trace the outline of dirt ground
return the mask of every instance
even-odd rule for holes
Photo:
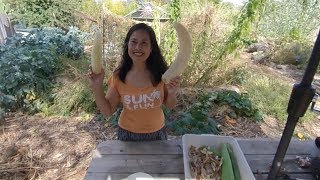
[[[61,179],[76,180],[83,179],[92,156],[92,152],[99,142],[111,139],[116,139],[116,129],[109,124],[103,124],[100,122],[96,121],[94,117],[53,117],[29,116],[18,113],[8,115],[5,119],[0,121],[0,179],[3,180],[15,179],[19,180],[32,179]],[[236,124],[229,124],[222,118],[219,122],[221,125],[220,129],[222,130],[221,135],[228,135],[236,137],[252,138],[261,137],[280,138],[283,130],[284,124],[272,118],[265,118],[264,122],[257,123],[245,118],[238,118]],[[320,135],[320,120],[315,121],[296,125],[296,132],[300,132],[311,140]],[[282,74],[293,81],[302,76],[296,71],[287,70],[285,75],[280,69],[273,72]],[[169,139],[178,138],[169,133]],[[294,71],[294,75],[289,73]]]
[[[103,131],[103,127],[93,121],[84,121],[77,117],[65,118],[43,118],[39,116],[27,116],[20,114],[15,114],[5,119],[1,124],[0,129],[0,179],[76,179],[83,179],[87,167],[91,157],[91,153],[100,139],[107,139],[102,136],[107,131]]]
[[[79,117],[71,117],[67,118],[59,117],[44,118],[40,116],[28,116],[21,114],[14,114],[2,121],[0,127],[0,179],[6,180],[13,179],[21,180],[30,179],[61,179],[76,180],[83,179],[92,156],[92,152],[99,142],[110,139],[116,139],[116,129],[108,124],[104,125],[90,117],[87,120]],[[222,135],[230,135],[236,137],[254,138],[259,137],[263,137],[280,138],[284,124],[280,124],[274,119],[270,118],[260,123],[256,123],[244,118],[239,118],[236,123],[232,125],[221,121]],[[320,123],[317,121],[313,123],[298,124],[296,129],[305,135],[309,134],[312,140],[316,136],[320,136]],[[169,139],[178,138],[169,134]]]

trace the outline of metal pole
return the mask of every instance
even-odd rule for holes
[[[288,115],[287,122],[285,127],[276,152],[268,178],[268,180],[275,180],[283,162],[283,160],[290,142],[296,125],[300,117],[303,117],[308,107],[311,102],[313,97],[315,94],[315,90],[311,84],[313,80],[315,74],[320,60],[320,30],[319,32],[315,44],[306,69],[302,80],[300,84],[295,84],[293,87],[288,105],[287,111]]]

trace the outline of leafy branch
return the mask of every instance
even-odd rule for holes
[[[247,35],[250,31],[251,27],[251,25],[259,16],[264,9],[266,4],[266,0],[249,0],[249,2],[245,5],[241,11],[241,12],[236,24],[236,28],[234,29],[222,48],[216,59],[204,72],[200,78],[196,81],[195,85],[198,85],[200,83],[206,83],[210,78],[210,73],[215,69],[216,69],[223,59],[224,58],[229,54],[235,51],[237,47],[241,45],[242,44],[241,39]]]

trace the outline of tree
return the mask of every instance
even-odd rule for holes
[[[14,22],[23,24],[28,27],[37,27],[50,26],[64,28],[69,26],[74,25],[75,19],[73,15],[73,11],[79,7],[79,2],[76,0],[70,0],[66,1],[62,0],[17,0],[13,1],[9,0],[5,0],[10,7],[10,11],[9,14]]]

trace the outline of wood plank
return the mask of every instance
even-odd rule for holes
[[[126,142],[114,140],[110,140],[102,142],[98,145],[96,153],[102,155],[113,154],[111,155],[132,154],[146,154],[144,155],[151,154],[182,154],[182,149],[181,140],[175,140],[159,141],[137,142]]]
[[[131,173],[140,172],[166,174],[177,174],[184,173],[183,161],[183,157],[180,155],[122,155],[107,155],[100,158],[93,158],[87,171],[90,172],[98,172],[121,173]]]
[[[105,141],[99,144],[97,148],[97,153],[101,155],[110,154],[116,155],[117,154],[182,154],[182,144],[181,139],[174,139],[176,140],[161,141],[139,142],[124,142],[115,140]],[[279,143],[279,139],[261,138],[257,138],[253,139],[237,139],[238,143],[244,154],[275,154]],[[319,150],[315,148],[314,142],[310,140],[311,141],[304,141],[292,140],[289,146],[286,155],[309,155]]]
[[[141,142],[128,142],[107,140],[99,144],[88,169],[87,170],[86,179],[106,179],[109,177],[112,179],[120,179],[126,177],[130,174],[137,172],[144,172],[155,175],[152,177],[164,177],[167,175],[171,177],[184,178],[182,146],[181,139],[174,139],[176,140]],[[269,172],[279,141],[278,139],[262,138],[258,138],[254,139],[237,139],[251,169],[258,178],[259,175],[263,179],[267,179],[267,175]],[[299,155],[305,157],[319,150],[315,148],[313,141],[302,141],[292,140],[289,146],[285,157],[284,166],[287,172],[292,175],[292,177],[304,179],[312,179],[310,169],[302,169],[295,163],[296,155]]]
[[[279,140],[266,138],[257,138],[255,139],[237,139],[238,143],[244,154],[262,154],[271,155],[276,153],[277,148],[279,144]],[[292,140],[290,143],[286,153],[288,155],[309,155],[315,152],[316,151],[320,151],[315,148],[314,141],[304,141]]]
[[[114,174],[108,173],[94,173],[88,172],[90,173],[87,173],[84,179],[87,180],[118,180],[123,179],[129,176],[131,174],[122,174],[112,173]],[[184,174],[149,174],[156,180],[183,180],[184,178]]]
[[[183,157],[176,155],[159,155],[155,156],[149,155],[137,155],[133,156],[127,155],[108,155],[100,158],[94,158],[91,163],[87,171],[90,172],[98,172],[121,173],[130,173],[142,171],[152,173],[183,173]],[[268,173],[273,160],[273,155],[245,155],[248,163],[253,173]],[[285,168],[286,172],[293,173],[311,173],[310,169],[303,169],[298,166],[295,162],[295,155],[286,155],[283,165]]]
[[[120,174],[100,173],[94,173],[88,172],[85,177],[84,180],[116,180],[123,179],[129,176],[131,174]],[[155,180],[184,180],[184,174],[150,174],[151,176],[155,178]],[[312,175],[310,174],[292,174],[288,173],[289,177],[293,179],[295,178],[299,178],[301,180],[310,180],[314,179]],[[256,180],[267,180],[268,174],[254,174]],[[280,177],[276,180],[283,180],[285,179]]]

